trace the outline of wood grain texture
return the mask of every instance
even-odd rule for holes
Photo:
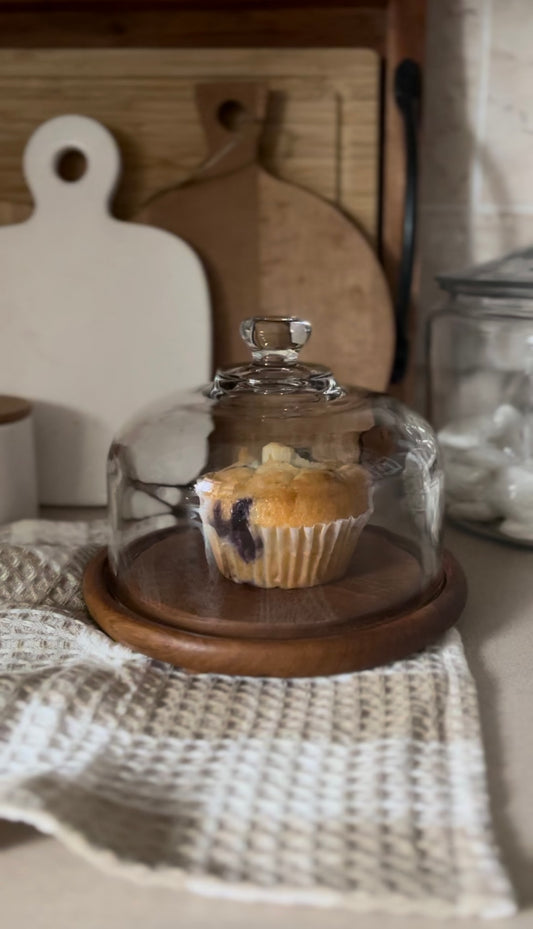
[[[152,657],[195,672],[255,676],[294,677],[328,675],[369,668],[403,658],[433,642],[458,620],[466,601],[466,582],[461,568],[448,552],[444,556],[442,586],[427,603],[404,613],[387,615],[374,625],[361,626],[356,622],[328,635],[287,639],[264,638],[224,637],[194,633],[159,623],[136,614],[121,604],[112,593],[112,582],[104,549],[89,564],[84,575],[83,592],[88,609],[98,625],[117,641]]]
[[[329,367],[341,384],[353,384],[373,390],[386,390],[389,380],[394,347],[393,315],[390,295],[384,275],[372,249],[358,231],[343,215],[318,198],[285,184],[262,172],[259,177],[259,196],[260,238],[259,247],[260,281],[259,308],[266,315],[299,315],[309,319],[313,326],[312,342],[300,353],[303,361],[317,361]]]
[[[362,533],[347,574],[338,581],[310,588],[296,589],[260,589],[247,584],[239,585],[222,576],[215,565],[210,566],[206,560],[203,536],[199,529],[171,530],[145,538],[135,549],[135,553],[126,552],[127,561],[116,587],[120,601],[136,613],[177,628],[220,636],[287,638],[324,635],[357,622],[360,626],[373,625],[381,618],[428,600],[428,592],[418,559],[382,530],[368,526]]]
[[[30,200],[20,169],[22,151],[29,134],[41,122],[53,116],[77,112],[100,120],[113,132],[121,148],[125,175],[115,202],[116,215],[127,219],[154,194],[187,178],[206,157],[205,141],[195,107],[194,84],[216,79],[265,79],[271,92],[260,156],[268,170],[284,179],[299,184],[328,199],[357,221],[371,241],[377,232],[379,117],[379,63],[373,52],[332,49],[206,49],[156,50],[148,49],[84,50],[0,50],[0,89],[3,116],[0,131],[0,220],[8,208],[18,208],[16,219],[28,216]]]
[[[41,48],[112,47],[146,47],[157,48],[180,47],[313,47],[317,46],[368,47],[383,51],[386,26],[386,2],[325,3],[257,3],[203,3],[198,9],[194,3],[168,2],[163,6],[154,2],[134,3],[103,2],[96,5],[71,1],[65,4],[43,3],[37,6],[31,3],[0,4],[0,42],[7,47]]]
[[[159,196],[137,215],[139,221],[173,232],[192,245],[202,259],[208,274],[214,314],[214,352],[216,367],[250,359],[238,333],[241,319],[255,315],[298,315],[309,319],[313,326],[313,341],[302,353],[302,358],[317,361],[333,369],[340,381],[382,391],[388,385],[394,340],[391,300],[385,278],[371,247],[348,217],[322,199],[299,187],[282,182],[263,170],[256,160],[263,116],[267,103],[267,84],[255,82],[221,82],[198,86],[198,104],[209,147],[206,171],[193,182]],[[237,131],[225,128],[220,121],[221,109],[231,101],[244,121]]]

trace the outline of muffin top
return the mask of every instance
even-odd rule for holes
[[[309,461],[288,446],[271,443],[263,447],[261,463],[238,464],[204,475],[197,483],[196,488],[203,497],[208,496],[220,503],[223,517],[229,517],[235,502],[240,501],[247,504],[250,522],[265,528],[282,527],[307,527],[361,514],[369,508],[369,479],[364,469],[354,463],[335,468],[322,463]]]

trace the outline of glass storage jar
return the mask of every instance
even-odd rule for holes
[[[218,371],[212,384],[163,403],[139,415],[118,434],[110,450],[108,467],[111,538],[107,558],[96,559],[85,580],[86,601],[97,621],[117,638],[156,656],[196,670],[282,675],[333,673],[389,660],[421,647],[456,618],[465,596],[458,568],[451,583],[451,560],[442,561],[443,476],[436,437],[426,421],[393,398],[354,387],[342,387],[324,366],[300,363],[298,353],[310,336],[310,324],[297,318],[257,317],[242,322],[241,333],[251,352],[250,363]],[[94,571],[98,570],[106,591],[95,597]]]
[[[437,431],[442,449],[446,481],[446,510],[452,520],[475,532],[504,540],[533,546],[533,249],[527,249],[461,273],[439,276],[438,281],[450,296],[445,306],[434,314],[429,323],[428,340],[430,390],[430,418]]]

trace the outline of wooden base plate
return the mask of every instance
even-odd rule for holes
[[[360,624],[374,624],[378,618],[402,611],[431,599],[418,558],[398,538],[377,527],[367,527],[362,534],[346,574],[341,579],[324,585],[295,589],[262,589],[246,584],[238,584],[223,577],[214,562],[206,559],[203,535],[199,526],[155,532],[130,545],[121,559],[120,578],[113,588],[119,600],[133,612],[165,624],[197,633],[224,636],[263,638],[292,638],[327,634],[356,620]]]
[[[230,582],[217,575],[210,577],[201,552],[196,553],[197,539],[177,533],[164,534],[136,551],[129,579],[122,581],[119,594],[104,549],[86,567],[83,588],[86,604],[96,623],[114,639],[152,657],[192,671],[251,676],[298,677],[329,675],[373,667],[403,658],[431,643],[458,619],[466,599],[466,585],[462,569],[448,552],[444,556],[441,580],[420,595],[420,568],[415,570],[416,558],[384,533],[366,529],[366,543],[356,555],[350,571],[341,582],[295,591],[264,591]],[[191,602],[191,591],[199,589],[188,574],[188,584],[179,586],[185,571],[168,571],[168,556],[176,566],[176,551],[189,552],[188,570],[199,570],[206,596],[198,599],[204,610]],[[218,607],[215,616],[209,605]]]

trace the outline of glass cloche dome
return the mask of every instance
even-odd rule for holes
[[[128,423],[113,441],[107,465],[111,538],[103,571],[107,609],[121,616],[128,633],[104,618],[95,600],[90,576],[86,578],[86,600],[93,615],[113,636],[155,656],[197,670],[276,675],[331,673],[387,661],[420,647],[455,620],[464,600],[463,588],[450,595],[450,566],[442,552],[443,479],[438,445],[431,427],[419,416],[389,396],[339,384],[324,366],[300,363],[298,353],[310,336],[311,324],[298,318],[257,317],[243,321],[240,332],[252,355],[248,364],[219,370],[211,384],[153,407]],[[434,609],[444,593],[443,610]]]

